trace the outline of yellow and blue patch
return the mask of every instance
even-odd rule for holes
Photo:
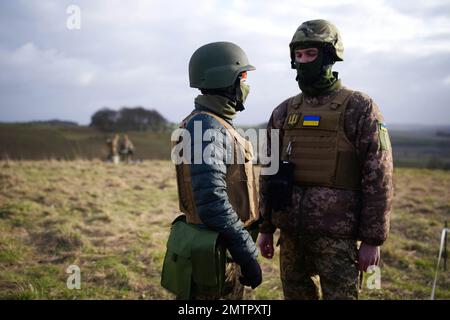
[[[303,119],[303,121],[302,125],[304,126],[313,127],[317,127],[320,125],[320,121],[321,117],[320,116],[310,115],[305,115]]]
[[[379,128],[379,136],[380,146],[381,150],[391,150],[392,147],[391,146],[390,138],[389,136],[387,127],[385,123],[379,120],[377,120]]]

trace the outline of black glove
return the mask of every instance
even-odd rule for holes
[[[242,275],[239,279],[240,282],[245,286],[249,286],[253,289],[254,289],[260,285],[262,281],[262,273],[261,268],[259,264],[255,259],[251,259],[249,262],[244,265],[241,266],[241,271]]]

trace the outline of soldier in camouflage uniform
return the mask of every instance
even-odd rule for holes
[[[297,80],[302,93],[286,100],[274,109],[268,124],[268,146],[270,146],[270,130],[280,129],[280,159],[286,164],[294,164],[289,177],[281,178],[293,183],[276,184],[276,176],[260,176],[260,212],[263,218],[260,228],[259,246],[263,256],[270,259],[274,254],[273,233],[280,228],[280,265],[284,296],[288,299],[358,299],[358,274],[379,263],[380,255],[379,248],[386,239],[389,229],[389,218],[393,194],[392,176],[393,172],[392,155],[388,133],[378,106],[368,95],[342,86],[337,73],[331,70],[334,62],[343,60],[343,44],[337,28],[326,20],[312,20],[301,24],[290,43],[291,65],[297,72]],[[279,201],[282,194],[289,194],[287,200]],[[284,191],[280,186],[292,185]],[[358,239],[362,243],[357,247]]]

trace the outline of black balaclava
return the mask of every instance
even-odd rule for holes
[[[295,65],[297,71],[297,75],[296,79],[302,92],[309,96],[318,96],[336,89],[341,86],[340,80],[338,78],[338,73],[332,71],[332,67],[335,61],[334,59],[334,55],[331,48],[327,46],[305,44],[301,44],[295,48],[298,49],[302,49],[314,47],[318,49],[318,55],[315,60],[307,63],[300,63],[296,62]]]

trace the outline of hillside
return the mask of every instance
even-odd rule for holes
[[[84,159],[105,159],[108,153],[106,142],[107,138],[112,136],[112,133],[106,133],[86,126],[35,124],[0,124],[0,159],[15,159],[32,160],[61,159],[65,160]],[[413,127],[395,127],[390,132],[393,148],[395,166],[408,167],[450,169],[450,135],[446,135],[447,129],[438,127],[420,127],[416,131]],[[135,159],[170,159],[170,130],[164,133],[127,131],[136,148]],[[254,127],[250,126],[239,126],[245,130]]]
[[[112,136],[112,133],[107,133],[85,126],[73,126],[51,125],[29,124],[0,124],[0,159],[17,159],[32,160],[55,159],[67,160],[82,159],[106,159],[108,152],[106,140]],[[130,138],[135,146],[136,150],[135,159],[170,159],[170,133],[142,132],[127,132]]]

